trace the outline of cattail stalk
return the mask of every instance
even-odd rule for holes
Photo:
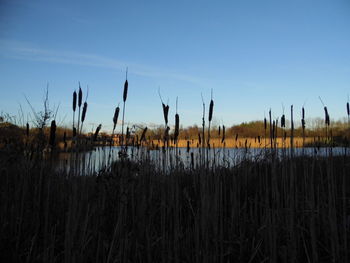
[[[83,124],[85,120],[86,116],[87,109],[88,105],[86,101],[85,101],[83,106],[82,117],[81,115],[81,120],[80,135],[83,129]]]
[[[75,90],[73,93],[73,106],[72,104],[73,112],[73,125],[72,127],[74,131],[75,128],[75,116],[77,101],[77,94]],[[73,138],[75,136],[74,132],[73,134]]]
[[[272,123],[271,108],[269,111],[269,120],[270,136],[270,147],[272,150],[273,146],[273,136]]]
[[[264,118],[264,142],[265,146],[264,147],[266,151],[266,143],[267,129],[267,120],[265,116]]]
[[[78,99],[78,109],[79,107],[78,115],[78,122],[77,133],[79,137],[80,132],[79,127],[80,129],[80,115],[81,111],[82,99],[82,90],[80,85],[80,81],[79,84]]]
[[[305,146],[305,110],[303,106],[302,109],[302,120],[301,118],[302,129],[303,145],[303,149]]]
[[[211,99],[209,107],[209,115],[208,122],[209,120],[208,131],[208,146],[210,149],[210,130],[211,124],[213,113],[213,109],[214,103],[212,99]]]
[[[291,133],[290,142],[291,152],[293,155],[294,139],[294,128],[293,113],[293,105],[291,105]]]
[[[122,125],[122,140],[121,144],[123,145],[124,141],[124,126],[125,110],[125,106],[127,97],[128,89],[128,79],[127,81],[128,67],[126,70],[126,79],[124,84],[123,97],[123,108]]]

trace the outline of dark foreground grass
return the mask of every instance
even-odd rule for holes
[[[17,158],[11,160],[2,155],[0,171],[0,262],[7,262],[347,262],[349,258],[350,196],[350,158],[345,156],[319,158],[302,157],[277,161],[268,159],[259,162],[245,161],[239,167],[186,170],[175,170],[166,175],[156,171],[152,165],[145,163],[137,164],[126,161],[115,163],[112,172],[102,172],[97,176],[69,176],[61,172],[55,172],[49,162],[30,161]]]

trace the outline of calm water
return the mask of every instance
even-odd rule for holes
[[[191,148],[189,152],[184,148],[178,148],[177,154],[175,148],[166,149],[165,153],[162,149],[158,150],[151,150],[144,148],[128,147],[127,152],[127,156],[132,160],[137,161],[146,160],[155,164],[158,169],[170,169],[179,165],[188,168],[196,167],[201,165],[202,156],[207,156],[208,165],[218,165],[226,167],[234,166],[247,159],[252,160],[258,160],[263,158],[267,155],[271,153],[270,149],[250,148],[251,149],[238,148],[219,148],[211,149]],[[68,170],[74,167],[82,174],[88,174],[108,169],[111,163],[121,158],[119,154],[121,147],[112,146],[114,147],[96,147],[94,150],[77,154],[65,153],[61,153],[59,157],[58,168]],[[336,155],[346,154],[350,150],[340,147],[334,148],[322,148],[318,149],[312,148],[298,148],[292,150],[295,156],[305,155],[312,156],[327,156],[331,154]],[[279,157],[290,156],[290,149],[278,149],[274,151]]]

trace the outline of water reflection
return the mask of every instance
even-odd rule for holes
[[[271,156],[279,158],[291,156],[292,153],[295,156],[322,156],[347,154],[347,149],[342,147],[330,148],[305,148],[285,149],[277,149],[273,150],[261,148],[217,148],[213,149],[191,148],[188,152],[188,148],[169,148],[165,150],[161,149],[157,150],[151,150],[144,147],[136,148],[135,146],[126,148],[127,158],[137,162],[142,161],[140,160],[154,163],[156,168],[163,169],[172,169],[179,166],[190,169],[205,165],[209,167],[218,166],[230,167],[238,164],[244,160],[259,160]],[[100,171],[108,170],[113,162],[120,159],[121,147],[114,146],[112,147],[97,147],[91,151],[80,153],[60,153],[58,163],[58,169],[64,169],[68,172],[72,172],[72,168],[76,170],[75,173],[82,174],[88,174],[97,173]]]

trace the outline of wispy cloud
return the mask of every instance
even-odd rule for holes
[[[127,65],[133,74],[148,77],[162,77],[184,81],[200,84],[204,84],[205,80],[185,74],[155,67],[132,63],[126,61],[122,61],[114,58],[110,58],[94,54],[57,50],[35,47],[31,44],[14,41],[0,40],[0,56],[10,59],[37,61],[51,63],[78,65],[93,67],[99,67],[120,70],[124,70]]]

